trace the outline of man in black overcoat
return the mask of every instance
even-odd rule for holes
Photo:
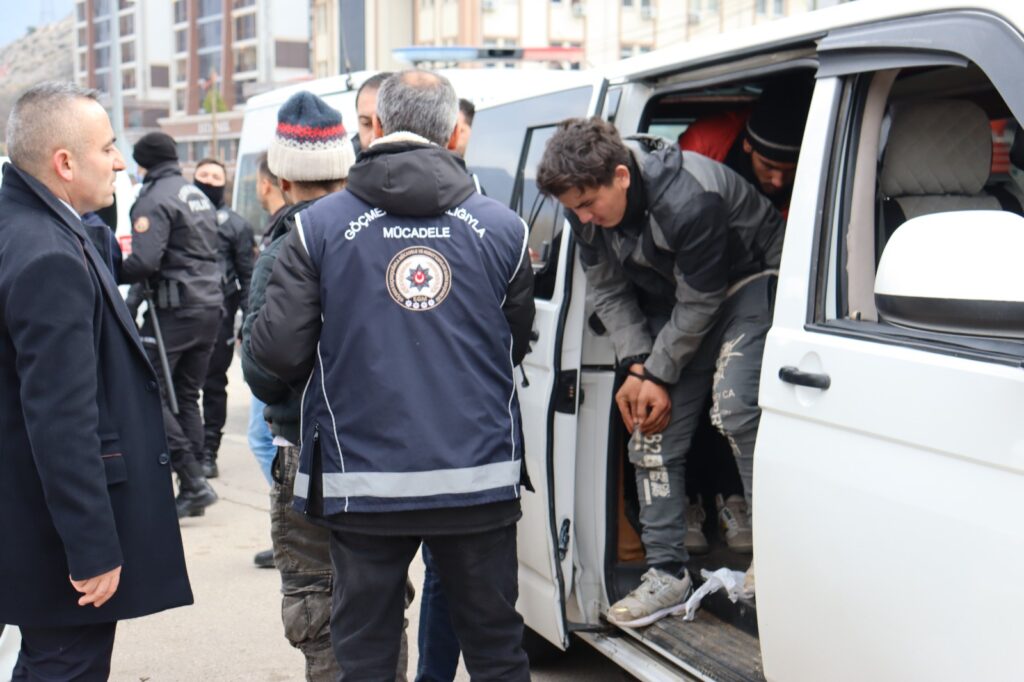
[[[108,678],[116,621],[192,603],[175,508],[157,378],[109,269],[78,217],[112,203],[115,171],[125,168],[107,116],[94,93],[66,83],[41,83],[23,94],[12,109],[6,130],[11,163],[4,165],[0,209],[0,622],[21,627],[22,645],[14,680],[95,680]]]

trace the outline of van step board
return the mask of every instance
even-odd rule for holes
[[[764,682],[758,639],[702,609],[694,621],[688,622],[679,617],[665,618],[645,628],[636,629],[622,628],[625,633],[641,641],[700,679],[712,682]]]

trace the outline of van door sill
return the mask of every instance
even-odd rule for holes
[[[688,622],[679,617],[665,618],[645,628],[621,628],[622,632],[642,643],[681,668],[695,679],[707,682],[764,682],[758,638],[724,621],[705,610],[701,610],[694,621]]]
[[[654,653],[642,643],[623,635],[617,631],[611,632],[576,632],[577,637],[589,644],[614,662],[625,671],[645,682],[698,682],[699,679],[682,673],[678,668]]]

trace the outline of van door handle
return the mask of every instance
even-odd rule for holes
[[[785,366],[780,368],[778,375],[781,380],[788,383],[823,390],[827,390],[830,386],[831,380],[828,374],[804,372],[793,366]]]
[[[529,340],[532,342],[535,342],[539,340],[539,333],[536,329],[532,329],[529,336]]]

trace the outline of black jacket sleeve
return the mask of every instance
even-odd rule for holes
[[[122,261],[121,274],[123,284],[145,281],[158,272],[170,237],[172,221],[167,208],[145,197],[132,210],[133,225],[132,232],[132,253]]]
[[[240,289],[240,307],[244,314],[249,308],[249,291],[254,265],[254,247],[255,241],[253,229],[245,219],[235,213],[233,217],[238,226],[234,236],[234,242],[232,246],[235,271]]]
[[[60,251],[45,253],[29,260],[12,277],[2,309],[15,351],[23,415],[33,457],[51,518],[62,541],[72,578],[87,579],[109,571],[124,563],[107,485],[99,435],[98,382],[96,368],[94,315],[96,288],[83,255]]]
[[[313,368],[322,326],[319,277],[297,231],[293,229],[285,238],[277,261],[274,265],[267,287],[265,304],[256,316],[252,329],[251,342],[252,357],[260,365],[290,385],[305,383]]]
[[[267,371],[256,362],[252,355],[251,343],[253,325],[257,316],[264,307],[267,284],[276,259],[277,252],[283,243],[269,245],[257,261],[252,273],[249,302],[249,308],[243,319],[242,329],[241,356],[243,375],[253,394],[260,400],[269,405],[277,404],[286,400],[290,393],[289,386]]]
[[[534,294],[534,275],[528,250],[524,250],[523,256],[518,268],[509,285],[502,309],[511,329],[513,342],[512,358],[514,365],[519,365],[529,351],[530,337],[532,330],[535,313]]]

